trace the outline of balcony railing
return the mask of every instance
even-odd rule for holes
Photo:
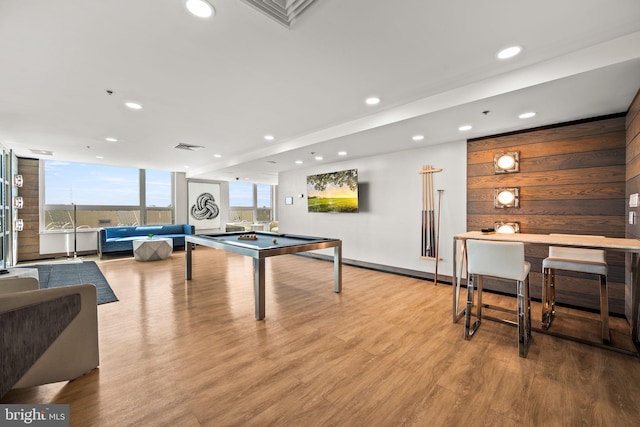
[[[87,228],[96,228],[114,226],[130,226],[141,225],[141,212],[139,208],[124,207],[86,206],[76,206],[76,221],[78,229]],[[74,228],[74,212],[72,206],[64,205],[60,206],[48,206],[44,212],[44,230],[62,230]],[[152,207],[146,209],[147,215],[146,225],[163,224],[169,224],[173,223],[173,207],[168,207],[164,208]]]

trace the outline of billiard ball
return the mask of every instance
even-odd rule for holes
[[[277,243],[277,239],[275,238],[272,239],[272,240],[274,244]]]

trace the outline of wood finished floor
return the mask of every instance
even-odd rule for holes
[[[193,281],[184,281],[184,252],[176,252],[169,260],[141,263],[129,258],[98,262],[120,301],[98,306],[101,367],[74,381],[12,391],[2,399],[1,403],[70,403],[72,426],[388,426],[530,425],[573,426],[636,426],[640,419],[640,359],[534,332],[533,342],[527,359],[518,358],[515,328],[493,322],[485,322],[471,341],[462,340],[462,321],[454,325],[451,320],[451,286],[347,266],[343,269],[343,294],[333,294],[333,263],[291,255],[272,258],[267,261],[266,320],[254,321],[251,258],[200,247],[195,251]],[[617,342],[627,341],[626,320],[611,319]],[[578,332],[589,335],[598,325],[580,321],[574,325]],[[534,319],[539,319],[539,305],[534,305]],[[506,298],[485,295],[485,300]]]

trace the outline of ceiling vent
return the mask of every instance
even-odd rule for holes
[[[30,150],[33,154],[42,155],[53,156],[54,153],[51,151],[46,150],[30,149]]]
[[[250,5],[269,17],[289,28],[290,28],[297,18],[308,6],[312,4],[315,0],[242,0],[246,3]]]
[[[177,145],[173,148],[190,151],[197,151],[205,147],[201,146],[193,145],[181,143]]]

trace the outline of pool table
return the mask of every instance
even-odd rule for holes
[[[253,257],[255,307],[255,320],[262,320],[265,316],[265,258],[273,256],[297,253],[334,247],[334,292],[340,293],[342,288],[342,240],[336,239],[256,231],[251,233],[243,232],[232,232],[216,234],[198,234],[185,236],[186,269],[185,273],[187,281],[192,278],[192,245],[200,245],[248,256]],[[249,234],[255,235],[257,240],[244,240],[240,238]]]

